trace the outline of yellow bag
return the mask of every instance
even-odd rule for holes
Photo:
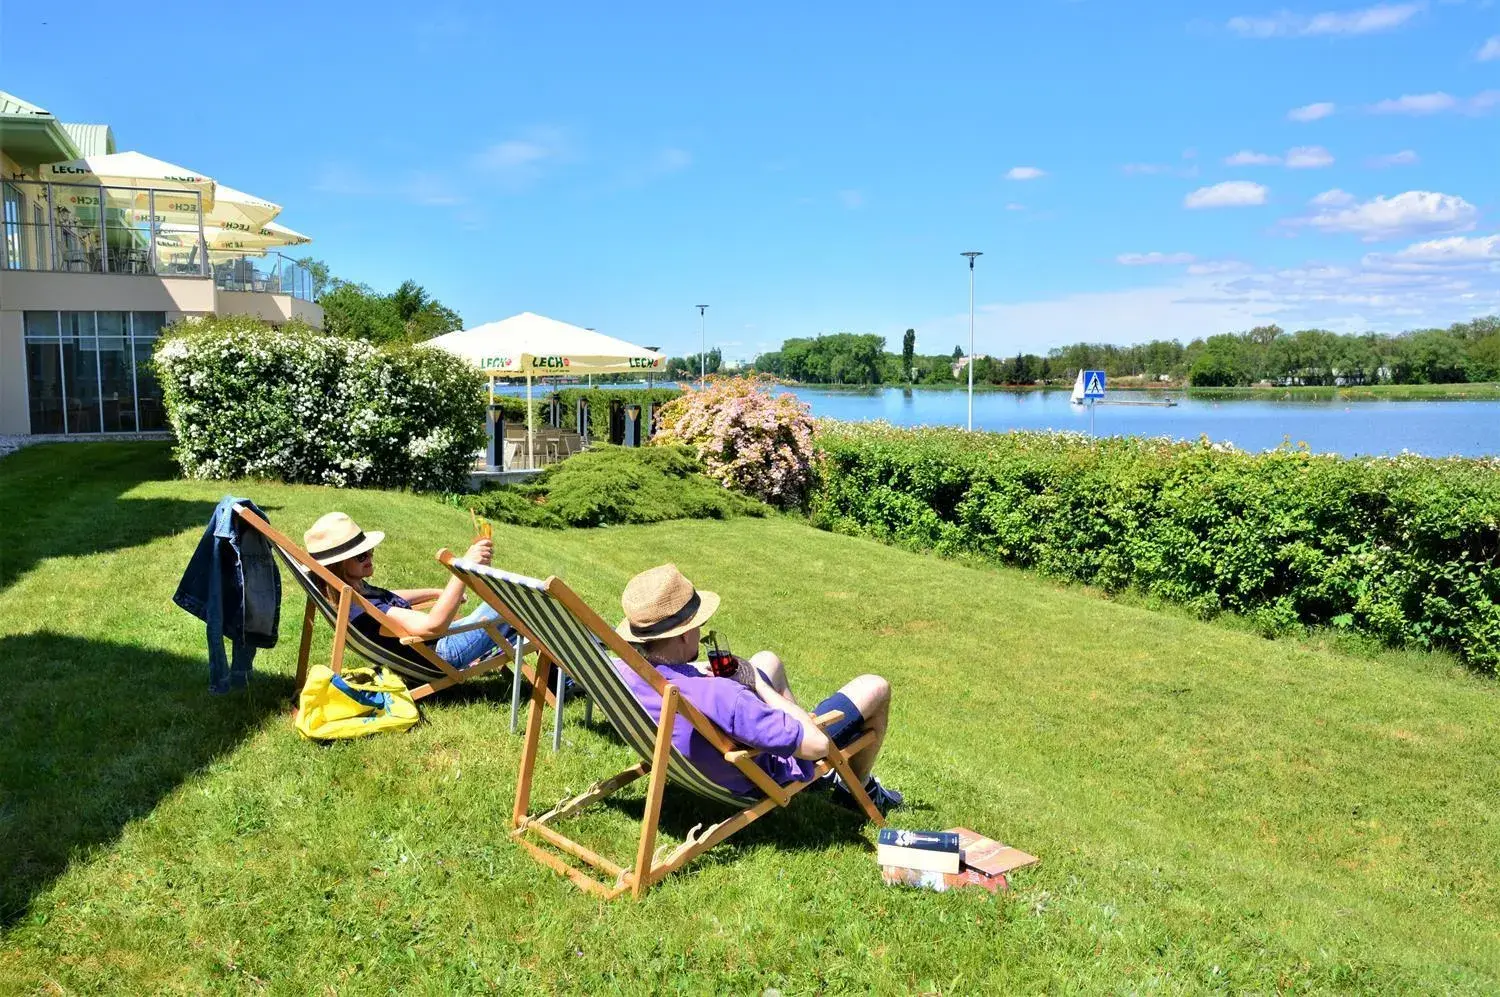
[[[328,666],[316,665],[310,669],[300,696],[295,726],[304,737],[316,740],[330,740],[357,737],[389,730],[405,730],[416,724],[420,718],[417,706],[401,679],[380,666],[348,669],[337,675]]]

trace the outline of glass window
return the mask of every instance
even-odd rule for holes
[[[24,268],[24,245],[22,234],[24,219],[22,197],[19,187],[6,183],[3,188],[4,264],[7,268]]]
[[[64,392],[57,313],[53,311],[41,312],[29,311],[24,313],[25,351],[28,376],[28,390],[31,432],[39,434],[65,432],[64,413]]]
[[[161,400],[161,389],[150,363],[150,359],[159,333],[166,323],[165,312],[135,312],[130,315],[133,332],[133,350],[139,417],[139,430],[144,431],[161,431],[167,428],[165,416]]]
[[[67,432],[74,434],[85,433],[97,433],[101,431],[98,342],[95,332],[95,314],[91,312],[65,312],[60,313],[62,336],[62,359],[65,380]]]
[[[134,358],[130,345],[128,314],[124,312],[97,312],[96,317],[98,345],[100,386],[103,427],[104,432],[136,431],[136,420]]]

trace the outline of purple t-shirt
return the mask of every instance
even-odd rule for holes
[[[815,773],[815,763],[793,757],[802,740],[801,724],[788,714],[764,703],[753,691],[731,679],[703,675],[693,664],[656,664],[657,671],[677,687],[683,697],[740,744],[763,751],[753,761],[780,785],[808,779]],[[709,778],[731,792],[742,795],[758,795],[758,788],[692,727],[691,723],[680,715],[675,719],[672,744]],[[629,667],[617,659],[614,664],[629,688],[654,722],[660,722],[661,699],[654,689]]]

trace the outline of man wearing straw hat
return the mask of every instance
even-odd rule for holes
[[[617,628],[693,705],[739,742],[763,752],[754,761],[781,785],[811,778],[815,761],[826,756],[830,742],[843,747],[868,730],[876,733],[870,745],[848,758],[851,767],[882,814],[901,805],[902,795],[881,785],[871,773],[887,729],[891,692],[889,682],[877,675],[860,675],[817,705],[810,715],[793,697],[782,662],[773,652],[761,651],[747,661],[735,659],[736,677],[719,677],[697,662],[703,627],[720,605],[717,593],[696,589],[674,564],[665,564],[638,574],[628,582],[621,599],[624,618]],[[673,744],[702,771],[731,792],[749,794],[756,790],[751,782],[684,721],[675,724]],[[654,690],[622,662],[619,671],[646,711],[659,720],[661,703]],[[835,800],[858,811],[854,797],[836,775],[832,780]],[[825,730],[818,728],[811,715],[840,710],[844,716]]]

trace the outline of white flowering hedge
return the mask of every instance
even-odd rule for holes
[[[176,440],[175,456],[189,478],[254,477],[351,487],[402,487],[420,490],[451,490],[464,487],[485,439],[483,382],[475,370],[461,359],[427,347],[376,347],[366,342],[322,335],[301,324],[277,329],[249,317],[228,317],[181,324],[160,341],[153,359]]]

